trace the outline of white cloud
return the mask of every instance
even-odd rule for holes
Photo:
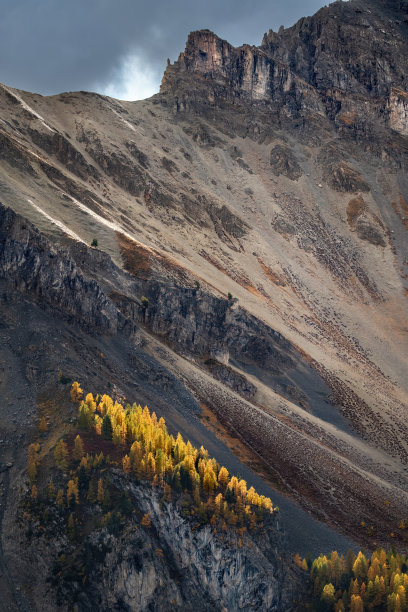
[[[139,56],[133,54],[125,58],[108,83],[97,85],[96,90],[101,93],[118,99],[134,101],[145,99],[159,92],[161,76],[162,75],[151,69]]]

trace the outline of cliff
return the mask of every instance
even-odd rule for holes
[[[396,0],[369,2],[365,0],[352,0],[346,3],[335,2],[317,12],[314,16],[302,19],[292,27],[266,33],[260,47],[245,45],[236,49],[207,29],[189,34],[185,50],[174,64],[167,67],[161,86],[162,97],[173,99],[177,111],[197,108],[204,114],[211,113],[211,106],[222,107],[223,101],[235,105],[248,104],[265,111],[270,115],[266,122],[293,129],[310,131],[310,123],[316,126],[317,134],[334,128],[342,137],[363,138],[372,150],[374,141],[386,134],[387,142],[383,144],[388,154],[406,167],[407,159],[406,148],[393,137],[392,133],[406,135],[408,127],[406,110],[408,37],[407,4]],[[392,153],[391,141],[398,150]],[[259,138],[260,134],[255,132],[254,137]]]
[[[34,601],[42,602],[41,610],[54,610],[56,602],[60,610],[66,610],[75,604],[81,612],[95,609],[150,610],[159,612],[176,606],[186,611],[243,610],[250,608],[275,612],[293,609],[293,600],[301,597],[307,583],[295,566],[288,568],[282,561],[281,551],[284,543],[277,519],[268,522],[267,529],[262,536],[246,534],[239,545],[239,535],[229,526],[224,533],[217,533],[210,525],[197,527],[192,520],[184,515],[182,505],[163,501],[159,493],[149,485],[131,483],[117,470],[111,473],[111,484],[128,493],[136,514],[149,513],[150,525],[147,529],[129,519],[124,520],[119,532],[110,526],[88,531],[82,543],[73,546],[57,516],[46,527],[46,532],[53,528],[54,534],[53,542],[47,546],[43,538],[34,536],[29,544],[29,553],[35,563],[47,567],[48,577],[56,592],[47,593],[43,581],[34,581],[23,568],[22,573],[27,587],[34,593]],[[81,561],[86,564],[86,582],[81,585]],[[62,570],[56,577],[52,567]],[[49,512],[50,517],[54,517],[51,505]],[[66,560],[71,559],[71,570]],[[27,547],[27,541],[21,543]]]

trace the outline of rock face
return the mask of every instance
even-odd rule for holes
[[[293,180],[297,180],[302,175],[302,171],[294,155],[289,148],[278,144],[271,149],[270,160],[272,171],[275,176],[279,176],[282,174]]]
[[[57,602],[59,609],[65,610],[74,605],[81,612],[97,609],[106,612],[110,610],[146,610],[157,612],[177,608],[188,611],[259,610],[281,612],[293,610],[293,600],[302,598],[306,584],[300,571],[294,566],[289,569],[282,564],[280,554],[283,541],[278,518],[269,518],[267,534],[245,535],[243,540],[229,527],[221,534],[217,534],[210,525],[202,526],[194,525],[193,519],[183,516],[181,504],[165,502],[151,485],[130,483],[120,474],[112,473],[112,484],[129,493],[135,512],[149,515],[151,523],[148,528],[133,524],[121,530],[120,534],[114,534],[105,527],[89,532],[77,547],[77,555],[91,554],[95,563],[87,563],[89,574],[84,585],[67,580],[60,583],[57,589]],[[58,549],[71,552],[71,546],[65,534],[56,527],[55,541],[48,548],[41,539],[34,539],[28,552],[36,560],[39,556],[51,567]],[[40,580],[30,586],[44,610],[55,610],[55,602],[40,591],[43,587]]]
[[[110,542],[112,551],[106,556],[100,591],[102,609],[112,609],[118,600],[130,609],[153,610],[158,611],[179,605],[183,610],[244,610],[250,608],[274,611],[291,610],[293,602],[294,589],[302,589],[301,583],[284,575],[278,559],[281,542],[279,529],[271,529],[264,541],[253,541],[253,548],[223,545],[218,536],[213,534],[209,526],[192,531],[190,522],[180,515],[180,511],[171,504],[165,504],[162,508],[150,488],[133,487],[132,494],[144,512],[149,512],[152,521],[153,533],[145,534],[142,529],[135,535],[125,534],[121,543]],[[157,553],[157,547],[161,548],[163,557],[167,563],[163,569],[163,561]],[[121,551],[120,558],[117,552],[118,547]]]
[[[123,326],[124,320],[111,301],[103,292],[95,281],[85,279],[73,261],[66,258],[64,253],[57,249],[29,223],[16,216],[13,211],[0,204],[0,242],[2,246],[0,252],[0,277],[5,278],[20,292],[33,295],[39,301],[58,309],[68,317],[72,317],[82,326],[114,334]]]
[[[266,105],[279,124],[299,129],[299,118],[309,123],[301,127],[307,131],[319,118],[339,131],[343,136],[364,137],[369,141],[375,140],[389,128],[402,135],[407,135],[408,55],[407,4],[396,0],[352,0],[346,3],[335,2],[317,12],[313,17],[301,19],[294,27],[267,32],[260,47],[245,45],[235,48],[208,30],[190,33],[185,50],[175,64],[168,66],[162,81],[161,92],[167,96],[175,97],[178,110],[209,104],[222,105],[222,99],[236,104],[252,104],[261,108]],[[188,93],[185,84],[189,77],[193,79],[198,94]],[[402,155],[406,166],[406,153],[400,149],[394,157]]]
[[[390,91],[389,101],[390,127],[394,130],[405,136],[408,136],[408,95],[406,91],[395,89],[393,87]]]

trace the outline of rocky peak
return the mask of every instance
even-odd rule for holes
[[[212,73],[221,72],[225,66],[233,51],[233,47],[226,41],[221,39],[215,34],[209,30],[205,29],[199,31],[191,32],[188,37],[185,52],[180,55],[179,62],[184,60],[186,69],[196,70],[205,73]]]
[[[161,93],[171,94],[178,89],[181,81],[190,75],[197,81],[216,87],[224,86],[224,97],[232,96],[249,100],[266,100],[270,98],[272,63],[261,48],[246,45],[236,48],[209,30],[202,30],[190,33],[187,42],[185,52],[181,53],[176,63],[168,66],[162,81]]]
[[[322,9],[313,16],[301,19],[292,27],[275,32],[269,30],[259,47],[247,45],[235,48],[208,30],[195,31],[189,35],[185,51],[174,64],[168,66],[164,75],[161,88],[161,98],[164,104],[174,103],[175,112],[192,110],[196,114],[217,117],[213,111],[224,107],[225,103],[236,106],[242,104],[266,110],[268,115],[262,118],[262,124],[274,121],[288,129],[317,122],[320,131],[335,129],[348,138],[370,140],[385,142],[396,132],[405,137],[408,132],[407,96],[408,88],[408,4],[406,0],[351,0],[347,2],[337,1]],[[401,156],[400,142],[397,147],[391,145],[386,147]]]
[[[266,34],[260,47],[245,45],[235,48],[208,30],[195,31],[189,35],[185,51],[174,65],[169,67],[164,77],[161,92],[168,92],[174,85],[174,75],[183,72],[204,76],[208,82],[221,79],[237,96],[256,100],[274,100],[280,92],[293,88],[293,83],[304,82],[320,91],[335,88],[344,92],[374,97],[387,96],[392,86],[408,91],[408,3],[404,0],[378,0],[371,2],[364,0],[352,0],[348,2],[335,2],[317,12],[314,16],[300,19],[294,26],[287,29],[281,28],[278,33],[271,30]]]

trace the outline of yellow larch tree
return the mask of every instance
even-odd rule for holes
[[[72,385],[70,392],[70,394],[72,402],[77,403],[79,402],[83,394],[83,390],[81,388],[79,383],[75,381]]]
[[[74,442],[73,456],[74,460],[80,462],[83,457],[84,453],[83,444],[81,437],[77,435]]]
[[[102,477],[98,480],[97,489],[97,500],[99,504],[102,504],[104,499],[105,493]]]

